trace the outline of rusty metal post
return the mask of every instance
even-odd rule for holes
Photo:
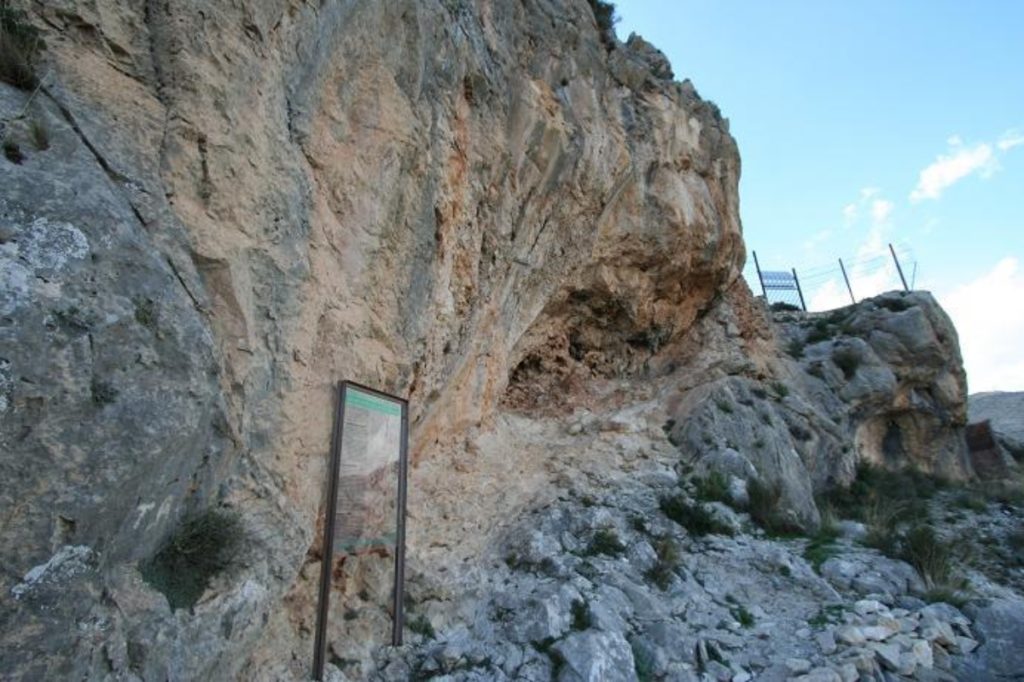
[[[758,276],[762,291],[763,296],[767,303],[768,299],[763,278],[756,253],[756,251],[752,251],[753,257],[755,262],[755,266]]]
[[[848,276],[841,258],[839,258],[838,261],[849,293],[853,304],[856,304],[856,302]]]
[[[337,398],[332,436],[327,493],[325,503],[325,523],[323,539],[320,583],[314,648],[313,679],[319,681],[323,679],[325,660],[326,634],[333,562],[333,547],[338,480],[338,471],[340,460],[343,431],[344,410],[347,384],[340,381],[336,392]]]
[[[909,291],[910,290],[908,286],[898,259],[894,249],[891,243],[889,243],[889,248],[895,263],[901,280],[905,291]]]
[[[393,599],[393,611],[392,646],[401,646],[405,619],[404,610],[405,543],[406,533],[407,475],[408,469],[408,423],[409,407],[407,402],[401,402],[401,438],[399,462],[399,481],[397,505],[397,529]]]
[[[792,272],[797,291],[800,299],[801,306],[804,312],[807,312],[807,308],[804,299],[797,274],[795,268],[792,268]]]

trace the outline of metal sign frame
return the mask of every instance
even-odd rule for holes
[[[314,645],[313,679],[322,681],[325,662],[326,646],[326,634],[334,553],[334,537],[337,503],[339,470],[342,454],[346,399],[350,388],[400,405],[401,415],[400,447],[398,465],[398,487],[396,505],[396,533],[394,582],[392,596],[393,620],[391,637],[393,646],[401,646],[404,620],[405,519],[406,511],[408,460],[408,400],[350,381],[340,381],[337,386],[337,398],[331,442],[330,469],[327,482],[326,508],[315,640]]]

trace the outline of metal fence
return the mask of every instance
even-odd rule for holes
[[[917,271],[917,262],[911,248],[905,244],[890,244],[883,251],[863,252],[855,259],[837,259],[836,264],[803,269],[798,273],[796,268],[785,270],[762,270],[757,254],[753,252],[754,277],[747,278],[755,290],[759,288],[761,294],[770,305],[792,306],[806,311],[812,303],[812,295],[823,287],[830,287],[834,296],[828,297],[832,304],[826,307],[837,307],[844,304],[839,295],[855,304],[859,297],[880,294],[879,283],[884,282],[886,286],[902,287],[906,291],[913,289]],[[903,268],[905,263],[909,266],[909,272]]]

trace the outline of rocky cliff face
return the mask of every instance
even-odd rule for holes
[[[935,441],[943,454],[920,465],[959,475],[956,436],[964,405],[953,332],[929,299],[913,296],[905,312],[853,311],[843,341],[862,361],[852,380],[813,343],[805,361],[822,365],[817,380],[778,353],[778,337],[800,335],[796,319],[779,332],[737,278],[744,257],[738,213],[739,157],[725,119],[686,82],[673,82],[665,57],[641,40],[603,40],[587,2],[325,2],[60,2],[20,3],[46,39],[37,93],[0,84],[0,125],[25,158],[0,160],[0,383],[3,552],[2,669],[11,676],[181,679],[302,676],[309,655],[333,382],[345,377],[410,397],[413,423],[409,543],[411,576],[420,600],[433,593],[439,625],[468,607],[503,533],[517,516],[567,493],[613,484],[621,467],[657,437],[672,460],[722,457],[781,487],[782,505],[799,526],[818,522],[811,491],[848,475],[856,458],[921,457]],[[246,531],[242,554],[192,609],[173,609],[137,570],[189,513],[213,506],[239,511]],[[349,557],[335,570],[337,614],[330,639],[335,658],[368,660],[387,613],[358,594],[386,580],[386,558]],[[634,441],[554,453],[542,443],[554,420],[576,420],[579,436],[619,433]],[[765,440],[743,425],[764,400]],[[774,401],[759,396],[777,383],[793,393]],[[714,413],[725,398],[737,406],[729,420]],[[857,449],[841,452],[851,434]]]
[[[1,161],[4,233],[3,348],[4,556],[13,557],[3,578],[5,595],[34,567],[48,567],[5,609],[5,622],[35,623],[16,632],[4,626],[6,669],[29,674],[132,672],[145,678],[231,676],[315,548],[334,380],[346,377],[406,395],[413,401],[414,457],[425,462],[489,421],[501,400],[541,405],[554,383],[639,373],[659,344],[681,334],[735,277],[744,256],[737,212],[738,154],[723,119],[689,85],[667,81],[665,61],[641,41],[606,49],[586,2],[438,2],[219,3],[71,2],[25,5],[47,41],[36,95],[0,84],[0,110],[6,135],[26,152],[21,164]],[[170,611],[134,570],[189,510],[213,504],[241,509],[251,532],[244,568],[189,617]],[[63,622],[100,623],[89,638],[44,625],[58,615]],[[50,149],[32,148],[32,122],[49,130]]]
[[[771,376],[755,372],[733,372],[681,395],[674,404],[670,436],[684,455],[701,468],[776,487],[793,526],[815,528],[819,520],[813,495],[836,485],[849,485],[860,462],[887,468],[911,467],[955,481],[973,478],[963,431],[966,420],[966,382],[954,326],[929,293],[890,293],[827,313],[772,312],[773,346],[762,356]]]

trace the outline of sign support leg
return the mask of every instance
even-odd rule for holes
[[[318,606],[314,647],[313,679],[319,681],[323,679],[325,660],[326,632],[333,562],[333,546],[338,479],[346,393],[346,383],[340,382],[336,391],[337,401],[332,436],[330,464],[327,496],[325,502],[325,517]]]

